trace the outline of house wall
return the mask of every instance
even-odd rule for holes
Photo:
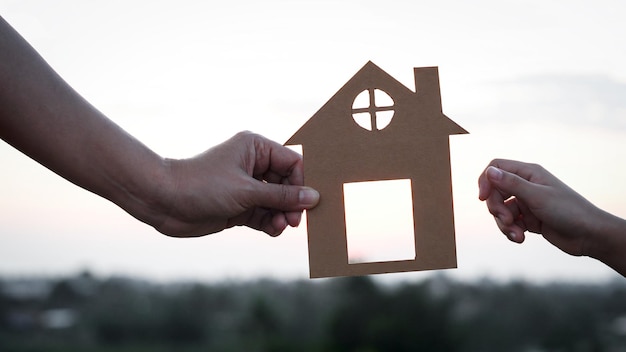
[[[305,184],[317,189],[321,196],[319,205],[307,213],[307,225],[310,234],[316,234],[316,237],[309,237],[309,248],[311,277],[380,273],[384,272],[456,267],[456,260],[452,202],[448,136],[445,138],[435,138],[417,141],[414,153],[406,153],[408,146],[398,143],[391,146],[380,146],[365,144],[352,149],[330,150],[330,148],[308,150],[303,148],[305,175]],[[417,260],[396,262],[348,264],[343,193],[343,184],[351,182],[381,180],[386,179],[412,179],[416,250]],[[372,160],[356,155],[375,155],[379,156]],[[441,152],[432,154],[432,147]]]

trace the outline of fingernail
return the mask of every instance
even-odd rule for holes
[[[503,174],[502,170],[492,166],[491,166],[489,167],[488,167],[486,172],[488,177],[489,178],[493,180],[501,180],[503,176]]]
[[[298,213],[298,214],[295,226],[292,227],[298,227],[300,225],[302,217],[302,213]]]
[[[319,199],[319,193],[315,190],[311,188],[305,187],[306,188],[302,188],[299,192],[299,202],[305,207],[310,207],[314,206],[318,203]]]

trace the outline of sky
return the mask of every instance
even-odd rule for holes
[[[438,66],[444,113],[471,133],[450,138],[458,269],[381,275],[376,279],[391,282],[420,280],[438,274],[462,280],[503,280],[604,282],[620,276],[594,259],[567,256],[533,233],[520,245],[509,242],[500,234],[484,204],[478,200],[477,178],[492,158],[508,158],[541,164],[601,208],[625,218],[626,140],[626,23],[626,3],[618,1],[368,1],[164,1],[0,0],[0,15],[13,25],[69,84],[107,116],[163,156],[178,158],[191,157],[245,129],[283,143],[369,60],[413,90],[413,67]],[[0,275],[56,275],[88,270],[100,275],[129,275],[158,280],[308,279],[307,235],[305,223],[275,239],[243,227],[200,238],[176,239],[163,236],[110,203],[66,181],[0,141]],[[388,216],[384,219],[391,228],[404,220]]]

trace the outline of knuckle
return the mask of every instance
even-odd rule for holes
[[[279,197],[279,201],[280,203],[283,207],[287,207],[297,202],[297,195],[295,191],[290,187],[286,185],[280,185]]]
[[[521,179],[512,175],[508,175],[506,174],[503,176],[503,180],[509,185],[513,187],[516,187],[520,185],[521,181]]]
[[[233,136],[233,139],[239,142],[240,141],[245,141],[252,140],[256,139],[257,135],[254,133],[247,130],[244,130],[237,133]]]
[[[243,130],[239,132],[234,136],[243,137],[253,135],[253,133],[251,131],[247,130]]]

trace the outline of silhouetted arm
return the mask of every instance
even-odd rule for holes
[[[68,180],[113,202],[138,219],[154,227],[163,233],[174,236],[197,236],[218,231],[236,225],[245,225],[275,235],[280,234],[287,225],[297,226],[303,209],[315,206],[318,198],[318,193],[303,186],[301,157],[289,149],[258,135],[250,133],[242,133],[194,158],[179,160],[166,159],[158,155],[106,117],[73,90],[7,22],[0,18],[0,138]]]

